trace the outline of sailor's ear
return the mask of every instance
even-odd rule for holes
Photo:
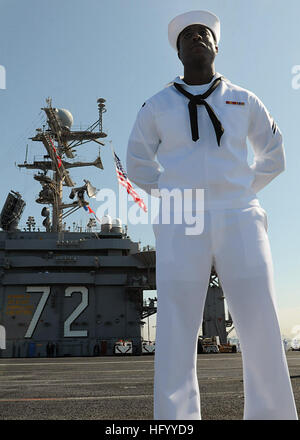
[[[217,54],[218,52],[218,47],[219,46],[215,45],[215,50]]]

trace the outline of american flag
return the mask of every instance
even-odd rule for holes
[[[119,158],[113,150],[113,153],[115,162],[117,175],[119,183],[125,187],[127,191],[127,193],[131,195],[136,203],[138,203],[141,208],[146,212],[147,212],[147,208],[144,202],[136,192],[133,188],[132,185],[128,179],[127,175],[122,166],[121,162]]]

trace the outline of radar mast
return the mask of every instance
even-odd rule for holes
[[[73,122],[73,116],[67,109],[59,109],[52,107],[52,100],[50,97],[46,99],[47,107],[42,108],[46,114],[48,127],[38,128],[35,136],[30,138],[33,141],[42,142],[47,154],[43,156],[44,160],[28,163],[26,158],[23,164],[18,164],[18,168],[37,169],[42,170],[34,175],[34,179],[40,182],[42,188],[36,201],[38,203],[52,206],[52,225],[49,219],[49,210],[42,210],[42,215],[46,217],[43,224],[48,232],[62,232],[63,225],[62,220],[66,217],[82,207],[89,204],[84,198],[85,193],[90,197],[95,197],[96,190],[88,180],[84,180],[85,184],[75,188],[75,183],[72,179],[67,168],[90,166],[94,166],[103,170],[103,166],[100,155],[100,150],[98,156],[93,162],[68,162],[65,158],[71,159],[75,158],[76,148],[88,142],[93,141],[102,146],[106,145],[98,140],[107,136],[102,129],[102,119],[103,115],[106,111],[105,104],[105,99],[101,98],[97,99],[99,114],[98,120],[85,130],[76,131],[71,129]],[[63,185],[72,188],[69,198],[74,199],[76,194],[78,199],[70,203],[63,203]],[[64,209],[70,209],[64,213]],[[46,175],[51,172],[51,176]]]

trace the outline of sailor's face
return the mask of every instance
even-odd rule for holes
[[[218,51],[212,32],[206,27],[202,25],[198,24],[194,24],[187,27],[181,32],[178,38],[178,56],[183,64],[188,63],[194,60],[202,60],[202,62],[208,61],[214,59]]]

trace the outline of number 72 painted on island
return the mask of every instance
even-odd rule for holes
[[[87,330],[71,330],[70,327],[72,323],[85,309],[88,305],[88,289],[84,286],[74,286],[72,287],[67,287],[65,291],[65,296],[70,297],[75,292],[80,292],[82,296],[82,301],[75,309],[72,313],[66,320],[64,323],[64,337],[87,337]],[[27,338],[31,338],[35,329],[46,304],[48,298],[50,294],[50,286],[29,286],[25,289],[27,293],[42,292],[42,295],[33,316],[26,333],[24,337]]]

